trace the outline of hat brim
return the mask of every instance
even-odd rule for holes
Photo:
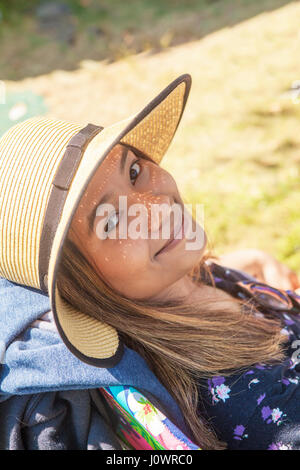
[[[64,206],[59,224],[56,231],[51,250],[48,273],[48,288],[53,315],[59,332],[66,345],[74,355],[84,362],[97,367],[109,368],[114,366],[121,360],[123,353],[123,345],[116,330],[109,325],[103,323],[77,310],[63,299],[60,294],[56,282],[64,243],[74,214],[95,172],[114,146],[120,143],[128,144],[144,153],[158,163],[161,161],[176,131],[184,110],[191,86],[191,76],[186,74],[179,77],[168,86],[140,112],[134,116],[104,129],[91,140],[87,147],[71,184]]]

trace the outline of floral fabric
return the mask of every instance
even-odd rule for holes
[[[280,313],[282,321],[282,331],[289,338],[286,350],[286,358],[280,365],[272,365],[258,364],[243,373],[236,373],[228,377],[216,376],[208,380],[201,380],[198,385],[201,398],[199,405],[199,413],[207,418],[221,440],[228,444],[228,449],[277,450],[300,450],[300,297],[290,291],[286,291],[299,303],[299,314],[284,312]],[[235,281],[248,278],[247,276],[235,270],[220,267],[213,263],[211,269],[217,287],[222,288],[233,295],[241,297],[241,291],[236,290]]]
[[[292,297],[299,308],[299,314],[280,311],[282,322],[282,332],[289,337],[286,352],[286,360],[279,365],[273,366],[258,363],[245,372],[227,377],[217,376],[199,382],[199,414],[207,418],[215,430],[219,438],[228,443],[228,449],[275,450],[300,450],[300,296],[291,291],[284,291]],[[127,386],[113,386],[100,389],[110,407],[114,410],[116,418],[115,429],[125,449],[160,450],[200,450],[156,407],[137,389]],[[242,288],[235,283],[242,281],[256,280],[243,272],[211,263],[210,269],[217,287],[222,289],[234,296],[242,298],[246,297]],[[262,315],[272,310],[270,302],[270,308],[265,307],[260,309]],[[204,273],[203,281],[211,285],[210,277]]]

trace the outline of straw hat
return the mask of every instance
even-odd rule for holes
[[[63,244],[76,209],[94,173],[113,147],[118,143],[128,144],[144,153],[159,164],[173,137],[181,118],[191,86],[191,76],[186,74],[177,78],[140,112],[129,118],[106,128],[90,124],[83,129],[79,126],[68,122],[37,117],[29,119],[9,129],[0,140],[0,276],[14,282],[41,290],[49,295],[51,307],[58,330],[67,347],[80,359],[89,364],[100,367],[112,367],[121,359],[123,348],[115,329],[79,311],[62,299],[56,285],[56,281]]]

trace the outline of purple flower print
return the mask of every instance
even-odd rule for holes
[[[243,425],[237,425],[234,430],[234,439],[238,440],[242,440],[242,438],[246,438],[249,436],[246,434],[244,434],[245,428]]]
[[[230,388],[224,384],[221,385],[216,387],[215,389],[217,397],[224,402],[225,402],[225,400],[229,398]]]
[[[234,430],[234,434],[238,436],[242,436],[245,429],[246,428],[242,425],[238,425]]]
[[[208,379],[208,387],[210,392],[216,386],[221,385],[225,382],[225,378],[221,376],[217,376],[210,379]]]
[[[210,393],[212,396],[212,403],[216,403],[220,401],[221,399],[224,403],[226,401],[225,400],[229,398],[229,394],[231,390],[228,386],[225,385],[225,378],[220,376],[221,377],[214,377],[211,381],[209,378],[208,383]]]
[[[293,384],[297,384],[299,383],[299,379],[298,377],[294,378],[287,378],[285,377],[281,379],[281,381],[283,384],[288,386],[289,385],[293,383]]]
[[[281,418],[285,417],[286,415],[278,408],[271,409],[269,406],[265,406],[267,407],[263,407],[261,411],[262,415],[262,419],[268,424],[272,423],[272,422],[278,426],[283,422]]]
[[[266,396],[265,392],[264,394],[260,395],[258,399],[257,400],[257,404],[259,405],[263,400]]]
[[[271,443],[268,448],[268,450],[279,450],[278,448],[278,444],[274,443]]]
[[[265,421],[270,415],[271,417],[272,412],[271,408],[268,406],[264,407],[263,407],[261,411],[263,420]],[[266,421],[269,422],[271,422],[271,420]]]
[[[295,324],[295,323],[291,318],[289,315],[285,314],[282,316],[284,317],[284,321],[285,325],[289,326]]]
[[[299,382],[299,378],[298,377],[294,379],[290,378],[289,381],[291,383],[298,384]]]
[[[282,423],[281,419],[279,419],[283,416],[284,416],[282,411],[278,408],[276,408],[272,410],[272,421],[278,425]]]
[[[264,370],[266,367],[264,365],[258,364],[254,367],[260,370]]]
[[[292,447],[288,444],[284,444],[281,442],[277,442],[279,443],[271,443],[269,447],[268,446],[268,450],[292,450]]]
[[[213,385],[215,386],[219,386],[223,384],[224,384],[225,380],[225,378],[221,376],[217,377],[214,377],[212,380]]]

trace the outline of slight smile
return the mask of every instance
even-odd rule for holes
[[[182,212],[182,216],[181,223],[177,229],[175,229],[173,234],[171,237],[163,247],[163,248],[158,251],[155,256],[157,256],[171,250],[176,246],[183,240],[185,239],[184,229],[183,228],[182,238],[178,238],[178,239],[175,238],[176,236],[184,225],[183,222],[183,220],[184,216]]]

